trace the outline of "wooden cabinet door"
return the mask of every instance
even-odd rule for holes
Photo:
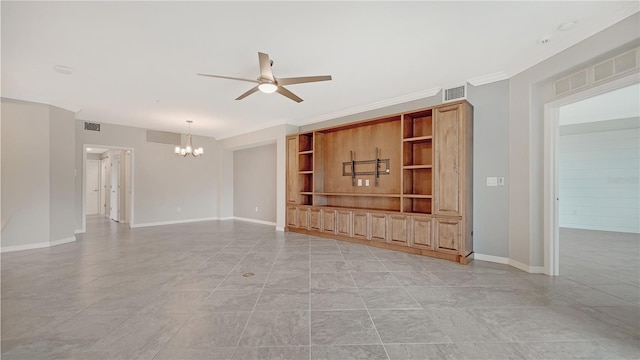
[[[455,254],[459,254],[460,248],[461,221],[456,218],[447,219],[443,218],[434,218],[434,225],[435,231],[434,236],[436,247],[436,251],[441,252]]]
[[[422,249],[433,250],[432,241],[432,219],[428,217],[413,217],[412,222],[411,235],[411,247],[420,248]]]
[[[336,234],[346,236],[351,236],[351,226],[352,222],[351,217],[351,211],[345,210],[336,210]]]
[[[408,220],[406,216],[402,215],[389,215],[389,239],[391,243],[404,246],[408,246]]]
[[[353,237],[356,238],[367,239],[368,235],[368,213],[363,211],[353,211]]]
[[[310,212],[309,217],[309,228],[310,230],[321,231],[322,226],[321,225],[322,217],[321,210],[316,208],[312,208],[308,211]]]
[[[434,111],[435,117],[434,137],[435,151],[435,202],[434,213],[444,215],[460,215],[460,170],[461,142],[464,138],[461,128],[461,120],[462,116],[460,104],[448,107],[439,108]]]
[[[333,210],[324,210],[323,208],[322,213],[322,232],[333,233],[335,233],[335,211]]]
[[[298,216],[297,217],[298,221],[297,224],[299,228],[305,229],[309,229],[309,208],[304,207],[298,207],[297,212]]]
[[[297,203],[297,188],[298,168],[297,161],[298,157],[297,136],[289,136],[286,140],[287,157],[286,162],[286,199],[287,203],[293,204]]]
[[[371,235],[371,240],[376,241],[383,242],[387,242],[387,215],[380,213],[370,213]]]
[[[286,222],[288,227],[292,227],[293,228],[297,227],[297,210],[296,206],[287,206],[286,215]]]

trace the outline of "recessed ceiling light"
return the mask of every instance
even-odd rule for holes
[[[56,65],[53,67],[54,71],[55,71],[62,74],[69,75],[73,73],[73,68],[66,66],[60,65]]]
[[[561,24],[562,25],[558,26],[558,30],[563,31],[568,31],[572,29],[576,26],[577,22],[573,21],[572,21]]]

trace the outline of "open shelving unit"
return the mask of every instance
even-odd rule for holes
[[[288,230],[358,242],[447,259],[465,263],[472,259],[472,190],[471,183],[472,161],[472,107],[465,100],[418,110],[300,133],[287,137],[287,202],[286,217]]]

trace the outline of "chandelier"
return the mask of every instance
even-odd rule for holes
[[[187,144],[185,148],[178,146],[175,147],[174,153],[179,156],[185,157],[189,155],[196,157],[203,155],[203,147],[194,148],[192,144],[192,138],[190,130],[192,120],[187,120],[187,122],[189,127],[189,131],[187,137]]]

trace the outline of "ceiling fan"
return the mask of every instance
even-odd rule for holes
[[[271,93],[276,92],[289,98],[290,99],[299,103],[303,101],[302,99],[284,87],[286,85],[333,80],[330,75],[301,77],[282,78],[278,79],[273,75],[272,70],[273,60],[270,60],[269,55],[265,53],[258,52],[260,71],[260,75],[256,80],[232,77],[199,73],[196,75],[249,82],[258,84],[234,100],[240,100],[260,90],[265,93]]]

